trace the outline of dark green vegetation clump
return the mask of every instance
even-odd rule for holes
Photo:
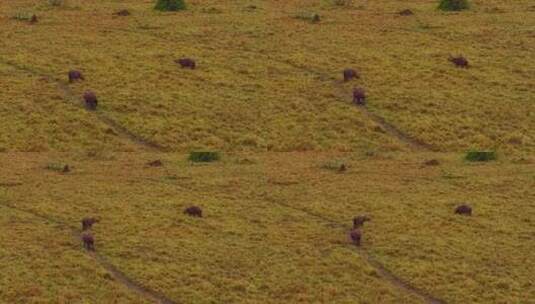
[[[469,5],[468,0],[440,0],[439,7],[437,7],[441,10],[446,11],[457,11],[464,10],[469,8]]]
[[[184,1],[185,0],[157,0],[157,2],[155,8],[156,10],[165,11],[177,11],[186,9],[186,5]]]
[[[481,162],[496,160],[497,156],[495,151],[476,151],[472,150],[467,152],[465,158],[467,161],[476,162],[476,161]]]
[[[194,152],[190,152],[189,158],[188,159],[193,162],[212,162],[220,160],[220,153],[218,152],[200,151],[196,151]]]

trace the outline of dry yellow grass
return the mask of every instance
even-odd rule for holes
[[[327,0],[249,1],[189,0],[187,12],[163,13],[152,11],[153,1],[69,0],[55,8],[40,0],[0,1],[0,266],[0,303],[150,303],[154,297],[177,303],[534,303],[535,227],[535,158],[534,80],[535,8],[530,1],[473,1],[472,9],[461,13],[437,12],[435,1],[352,1],[352,6],[340,7]],[[98,215],[103,220],[94,226],[97,255],[84,253],[79,240],[81,218]],[[365,225],[362,249],[356,249],[347,238],[353,215],[368,214],[373,220]],[[183,152],[200,148],[223,151],[222,161],[203,165],[189,163]],[[471,148],[498,150],[498,162],[474,164],[463,161],[461,152]],[[91,113],[82,108],[80,97],[87,88],[97,92],[99,110]],[[366,109],[351,105],[352,87],[363,86],[369,95]],[[458,70],[446,59],[459,53],[467,57],[472,67]],[[185,56],[197,59],[197,70],[181,70],[173,60]],[[363,78],[343,84],[341,71],[349,66],[359,70]],[[205,218],[188,218],[181,211],[192,203],[203,207]],[[472,217],[455,216],[452,209],[466,201],[475,209]],[[67,71],[80,68],[86,77],[84,82],[67,84]],[[40,21],[34,25],[11,17],[21,13],[36,14]],[[73,169],[66,175],[52,169],[66,163]],[[147,161],[162,159],[162,168],[147,167]],[[112,15],[122,8],[132,13],[127,18]],[[408,7],[415,15],[401,17],[397,12]],[[322,17],[318,24],[306,19],[316,12]],[[422,165],[429,159],[439,159],[439,166]],[[335,171],[342,162],[349,168],[344,174]]]
[[[534,144],[533,93],[535,63],[530,53],[534,24],[528,1],[477,1],[470,11],[452,14],[437,12],[434,1],[411,1],[407,3],[388,1],[367,1],[348,7],[337,7],[326,1],[295,1],[256,3],[257,9],[248,9],[249,1],[199,1],[190,3],[188,11],[177,13],[160,13],[152,10],[153,1],[70,1],[63,7],[49,7],[42,1],[3,2],[0,7],[1,19],[2,60],[65,80],[67,70],[78,68],[85,73],[87,80],[72,87],[78,96],[88,87],[96,91],[101,101],[101,111],[141,136],[173,150],[200,148],[265,151],[318,150],[403,149],[404,145],[386,134],[377,131],[376,124],[350,103],[351,88],[356,85],[365,87],[369,94],[369,109],[411,136],[446,151],[460,151],[470,148],[496,148],[506,152],[533,151]],[[340,84],[341,70],[347,67],[359,68],[363,76],[361,80],[345,85]],[[473,66],[469,69],[456,69],[447,61],[448,55],[465,54]],[[195,71],[182,70],[172,61],[182,56],[197,58],[199,69]],[[39,24],[33,25],[9,18],[20,11],[36,12],[40,19]],[[56,131],[54,141],[71,146],[78,140],[71,135]],[[323,17],[320,23],[312,24],[295,16],[315,11]],[[51,129],[43,113],[41,121],[27,125],[29,129]],[[1,143],[8,150],[25,150],[25,144],[11,141]],[[0,96],[15,103],[27,102],[28,95],[10,96]],[[407,18],[395,14],[403,8],[411,8],[416,14]],[[118,17],[111,14],[124,7],[133,13],[128,17]],[[57,100],[49,111],[63,111],[61,100]],[[104,137],[101,130],[92,130],[92,139]],[[18,83],[21,90],[27,83]]]

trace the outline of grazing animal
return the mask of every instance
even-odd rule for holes
[[[410,9],[405,9],[401,11],[398,14],[402,16],[410,16],[414,14]]]
[[[432,159],[427,161],[423,164],[426,166],[438,166],[440,164],[438,160],[434,159]]]
[[[124,9],[119,11],[115,13],[114,14],[114,15],[119,16],[129,16],[130,14],[130,12],[128,10]]]
[[[345,164],[341,164],[338,170],[338,172],[342,173],[346,171],[347,169],[346,165]]]
[[[349,235],[351,239],[356,246],[360,246],[361,245],[362,231],[358,229],[352,229]]]
[[[83,96],[83,100],[84,98],[86,108],[90,110],[96,110],[98,102],[97,98],[94,92],[90,91],[86,91]]]
[[[346,82],[351,80],[354,78],[360,78],[359,74],[356,70],[347,68],[349,69],[345,69],[343,72],[344,81]]]
[[[33,24],[37,23],[38,19],[36,15],[35,14],[33,15],[32,16],[30,20],[30,23]]]
[[[366,99],[366,95],[364,89],[360,88],[355,88],[353,91],[353,102],[357,105],[365,105]]]
[[[196,63],[193,59],[187,58],[182,58],[175,61],[175,62],[179,64],[182,68],[186,68],[195,69],[196,67]]]
[[[84,218],[82,221],[82,230],[85,231],[91,229],[93,225],[94,224],[99,222],[99,220],[94,218]]]
[[[68,173],[70,172],[70,168],[69,165],[65,165],[62,170],[63,173]]]
[[[152,161],[147,164],[148,166],[155,167],[161,167],[163,165],[161,161],[162,160],[154,160],[156,161]]]
[[[200,207],[196,206],[193,206],[186,208],[184,211],[185,214],[196,217],[202,217],[202,210]]]
[[[455,209],[455,214],[471,216],[472,214],[472,208],[469,206],[464,204],[459,206]]]
[[[82,236],[82,238],[83,244],[85,249],[89,251],[93,251],[95,250],[94,245],[94,238],[92,234],[88,233],[84,233]]]
[[[362,227],[366,221],[371,221],[371,219],[369,217],[365,216],[358,216],[353,219],[353,229],[356,229]]]
[[[68,74],[69,82],[71,83],[78,80],[84,80],[84,77],[80,71],[74,70],[70,70]]]
[[[454,57],[450,56],[448,60],[454,64],[455,66],[463,68],[468,68],[469,66],[468,60],[464,57],[462,56]]]

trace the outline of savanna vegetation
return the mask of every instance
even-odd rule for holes
[[[317,0],[257,1],[177,0],[157,1],[113,0],[1,0],[0,6],[0,303],[529,303],[535,303],[535,204],[535,55],[535,6],[530,0],[411,1]],[[355,229],[354,216],[371,218]],[[80,221],[95,218],[89,226]]]

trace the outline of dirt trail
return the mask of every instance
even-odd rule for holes
[[[164,147],[155,142],[145,139],[126,128],[116,121],[110,118],[103,113],[98,111],[91,111],[99,120],[105,124],[118,136],[129,141],[146,150],[154,152],[165,152],[166,150]],[[0,59],[0,63],[7,65],[20,71],[28,73],[35,76],[40,77],[48,82],[55,84],[60,92],[63,94],[64,99],[74,106],[84,108],[82,99],[72,91],[67,83],[59,79],[53,77],[44,72],[34,69],[22,66],[18,64],[2,59]]]
[[[385,118],[371,111],[367,107],[359,106],[358,108],[364,116],[373,121],[378,125],[390,136],[395,138],[406,145],[414,151],[438,151],[439,149],[434,146],[414,137],[400,129],[392,123],[387,122]],[[347,103],[351,103],[352,92],[346,92],[346,89],[342,86],[343,82],[329,74],[309,67],[299,65],[287,59],[282,59],[271,56],[267,56],[270,61],[280,64],[284,64],[302,72],[314,75],[321,81],[329,81],[336,88],[337,98]],[[156,39],[177,43],[181,42],[171,38],[161,36],[154,33],[143,31],[138,31],[130,29],[120,28],[113,28],[114,31],[129,33],[149,37]],[[260,56],[259,52],[242,49],[239,52],[248,53],[255,56]]]
[[[373,121],[383,129],[386,133],[402,142],[415,151],[438,151],[438,149],[432,145],[413,137],[392,124],[386,121],[386,119],[377,114],[370,111],[364,106],[358,106],[358,109],[369,119]],[[343,82],[333,77],[332,75],[306,67],[298,65],[288,60],[283,60],[280,62],[302,71],[314,75],[321,81],[330,81],[335,86],[337,98],[346,102],[352,102],[351,98],[352,96],[351,92],[346,92],[345,88],[342,86]]]
[[[368,264],[372,266],[383,280],[387,281],[392,285],[405,292],[414,295],[418,297],[428,304],[446,304],[446,302],[429,294],[429,293],[414,286],[397,276],[389,270],[382,264],[367,253],[364,247],[357,248],[357,252]],[[277,205],[303,213],[327,223],[331,227],[340,229],[343,233],[347,233],[349,231],[349,227],[323,215],[312,212],[304,208],[295,207],[275,199],[265,198],[264,199]]]
[[[96,261],[100,266],[108,271],[115,280],[123,285],[130,290],[138,294],[144,298],[155,303],[168,304],[176,304],[176,302],[168,298],[164,295],[158,292],[145,287],[138,283],[133,279],[129,277],[112,264],[113,263],[108,262],[106,258],[97,252],[84,251],[85,253]],[[25,213],[40,219],[57,225],[61,228],[70,232],[72,236],[77,242],[81,243],[81,231],[73,226],[63,222],[63,221],[53,217],[30,210],[18,207],[5,202],[0,202],[0,206],[20,212]]]

